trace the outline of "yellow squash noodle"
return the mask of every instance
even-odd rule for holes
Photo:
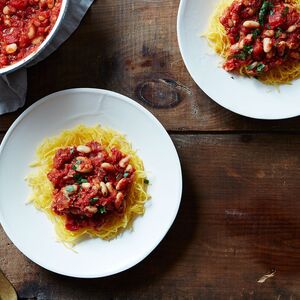
[[[215,50],[215,52],[225,59],[229,58],[228,57],[228,51],[231,45],[227,36],[224,28],[220,21],[220,18],[224,12],[226,8],[230,6],[234,0],[220,0],[216,6],[213,13],[210,18],[207,32],[203,35],[207,37],[207,38],[211,47]],[[291,84],[292,81],[300,77],[300,63],[295,61],[288,61],[283,64],[279,66],[274,67],[269,71],[261,75],[258,79],[266,84],[275,86],[283,84]],[[295,5],[300,11],[300,0],[288,0],[284,2]],[[240,74],[243,75],[248,76],[244,70],[244,67],[240,67]]]
[[[144,203],[148,200],[147,187],[145,183],[145,175],[143,163],[124,136],[116,131],[98,126],[90,127],[83,125],[79,125],[71,130],[66,130],[57,136],[45,139],[37,149],[36,153],[38,159],[35,163],[31,164],[36,170],[27,176],[26,180],[32,189],[32,193],[28,200],[33,203],[36,208],[46,213],[47,215],[55,225],[55,229],[59,240],[68,244],[74,245],[86,237],[98,237],[107,240],[114,238],[125,229],[130,228],[135,217],[144,214]],[[114,214],[109,217],[101,227],[96,230],[91,228],[83,228],[76,231],[70,231],[65,228],[65,217],[56,214],[51,210],[53,187],[52,183],[48,180],[47,175],[53,166],[53,157],[58,149],[70,146],[86,144],[91,141],[96,141],[105,146],[105,150],[109,152],[112,147],[115,147],[122,152],[131,156],[131,165],[136,169],[134,180],[125,199],[126,203],[126,208],[124,214]]]

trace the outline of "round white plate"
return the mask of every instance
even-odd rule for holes
[[[239,76],[234,76],[221,68],[222,60],[208,45],[206,38],[200,36],[207,30],[209,18],[213,12],[215,6],[219,0],[181,0],[178,16],[177,28],[180,50],[187,68],[194,80],[205,93],[220,105],[232,111],[245,116],[262,119],[278,119],[287,118],[300,115],[300,80],[295,80],[292,85],[284,85],[280,87],[280,93],[275,87],[267,86],[254,79],[251,79]]]
[[[30,259],[41,266],[56,273],[75,277],[92,278],[107,276],[123,271],[135,265],[143,259],[156,247],[166,234],[175,219],[180,204],[182,189],[182,177],[179,159],[175,148],[169,136],[163,127],[153,115],[140,105],[126,97],[109,91],[93,89],[74,89],[60,92],[47,96],[30,107],[15,121],[5,136],[0,148],[0,218],[1,224],[11,241]],[[89,239],[75,246],[76,253],[65,247],[62,243],[56,242],[54,227],[45,214],[35,209],[33,205],[25,204],[26,198],[31,192],[23,178],[31,171],[28,165],[35,160],[35,150],[44,138],[59,134],[62,130],[72,128],[80,123],[91,125],[100,124],[117,130],[125,134],[144,162],[150,183],[148,191],[152,198],[147,202],[145,215],[134,220],[133,231],[127,231],[112,241],[104,241],[100,239]]]

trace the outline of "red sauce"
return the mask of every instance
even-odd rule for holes
[[[48,35],[53,27],[58,17],[61,7],[62,0],[0,0],[0,68],[10,65],[22,59],[27,56],[38,48]]]
[[[48,178],[52,183],[54,187],[53,196],[52,209],[56,214],[66,216],[66,229],[73,231],[86,227],[97,228],[108,218],[115,213],[121,214],[125,208],[125,197],[133,181],[135,169],[130,165],[130,157],[124,154],[116,148],[111,148],[111,155],[97,142],[93,141],[84,145],[64,148],[57,150],[53,160],[53,168],[48,174]]]
[[[295,5],[289,4],[282,0],[270,0],[266,1],[258,0],[235,0],[225,11],[220,20],[225,29],[231,45],[229,52],[229,57],[223,66],[226,71],[238,71],[241,67],[245,67],[247,73],[252,76],[256,76],[268,71],[275,66],[283,64],[287,61],[300,61],[300,14]]]

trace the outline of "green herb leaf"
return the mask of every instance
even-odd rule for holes
[[[261,31],[261,30],[257,28],[258,29],[255,29],[252,33],[253,35],[253,39],[255,39],[260,35]]]
[[[100,199],[97,197],[92,198],[90,200],[90,204],[94,204]]]
[[[72,165],[72,169],[76,171],[77,169],[77,165]]]
[[[75,191],[75,187],[71,185],[69,185],[65,187],[65,190],[69,193],[74,192]]]
[[[234,55],[233,57],[241,60],[245,60],[246,58],[246,53],[243,51],[239,53]]]
[[[258,71],[256,72],[262,72],[264,70],[265,66],[263,63],[259,63],[257,66],[256,70]]]
[[[125,178],[127,178],[129,175],[128,171],[127,173],[126,171],[123,176]]]
[[[284,17],[287,16],[287,15],[289,11],[289,7],[285,7],[282,13],[283,18]]]
[[[106,176],[104,176],[104,181],[105,183],[108,182],[108,177]]]
[[[74,180],[75,179],[78,184],[87,183],[88,181],[87,179],[83,178],[81,174],[77,174],[77,173],[73,175]]]
[[[98,209],[98,213],[102,214],[106,213],[106,208],[103,206],[99,206]]]
[[[245,52],[250,55],[253,51],[253,46],[251,45],[245,45],[243,49],[244,51]]]
[[[146,178],[145,177],[144,182],[145,184],[149,184],[149,180]]]
[[[252,63],[252,64],[249,65],[245,68],[248,70],[253,70],[256,66],[256,65]]]
[[[279,38],[282,32],[282,29],[279,27],[276,32],[275,34],[275,38]]]
[[[259,12],[259,22],[262,27],[264,24],[265,18],[267,15],[270,9],[271,8],[273,7],[272,3],[268,1],[264,1]]]

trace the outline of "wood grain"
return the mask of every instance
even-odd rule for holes
[[[72,279],[49,272],[30,262],[14,247],[1,230],[0,235],[0,267],[15,286],[21,298],[50,299],[201,299],[207,300],[218,299],[251,299],[255,300],[272,299],[298,299],[300,295],[300,223],[299,180],[300,176],[299,161],[300,136],[292,134],[271,134],[247,135],[233,134],[229,135],[209,134],[204,135],[184,134],[176,134],[171,136],[180,155],[183,168],[184,182],[184,193],[179,213],[174,224],[164,240],[149,257],[132,269],[112,277],[92,280]],[[275,276],[261,284],[257,283],[258,278],[276,269]]]
[[[39,99],[51,93],[64,89],[78,87],[92,87],[112,90],[133,98],[154,113],[168,130],[175,131],[278,131],[299,131],[300,118],[283,121],[275,121],[271,122],[252,120],[237,115],[222,108],[207,97],[195,84],[186,70],[178,48],[176,29],[176,19],[179,0],[96,0],[77,31],[71,37],[68,41],[46,60],[28,70],[28,97],[25,108]],[[0,130],[5,131],[22,111],[0,117]],[[153,108],[162,105],[167,108]]]

